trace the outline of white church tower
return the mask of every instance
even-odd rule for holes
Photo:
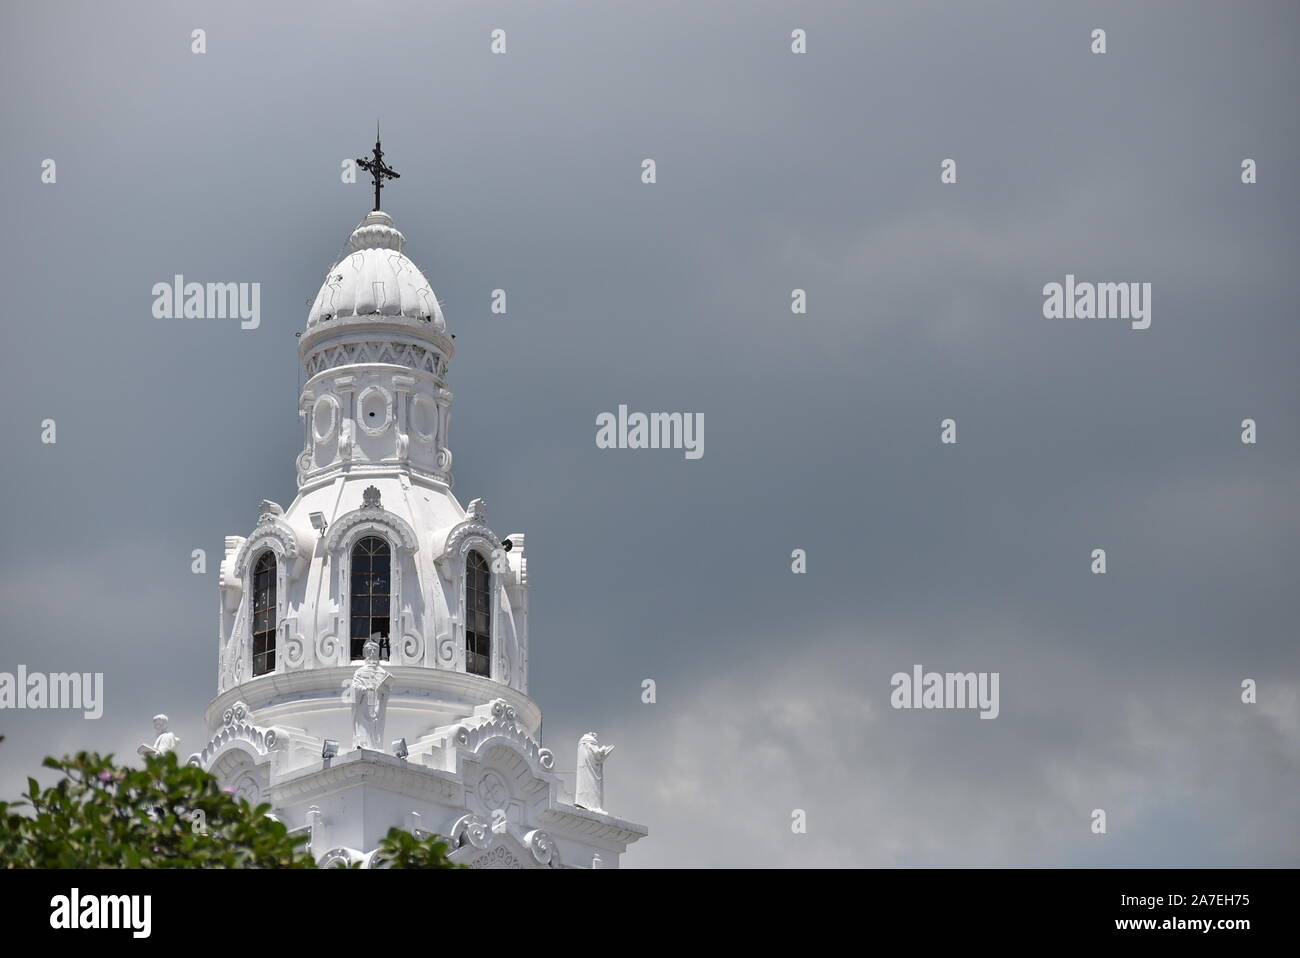
[[[454,348],[434,291],[404,251],[405,240],[379,202],[382,180],[392,175],[376,142],[373,161],[359,161],[375,178],[375,208],[351,235],[349,252],[328,271],[307,319],[298,350],[307,378],[299,403],[305,443],[297,458],[297,495],[287,508],[265,500],[248,535],[228,537],[220,574],[219,668],[216,697],[205,711],[211,738],[190,759],[252,802],[269,801],[278,820],[310,835],[310,850],[320,863],[369,863],[380,840],[393,826],[449,839],[453,860],[479,867],[617,867],[621,853],[648,830],[603,811],[603,763],[610,750],[589,733],[559,753],[577,764],[573,795],[557,773],[557,757],[540,743],[542,712],[528,694],[528,574],[524,534],[497,535],[480,498],[463,508],[452,492],[452,456],[448,443],[451,396],[445,383]]]

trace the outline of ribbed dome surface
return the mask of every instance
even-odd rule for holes
[[[419,269],[403,253],[405,238],[393,225],[392,217],[382,211],[373,211],[350,236],[352,252],[330,269],[309,313],[307,326],[311,327],[339,318],[373,315],[380,316],[400,316],[428,321],[438,330],[445,330],[445,321],[432,288]]]

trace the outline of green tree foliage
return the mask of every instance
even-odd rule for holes
[[[468,867],[447,861],[448,846],[445,841],[435,836],[419,840],[409,832],[398,828],[391,828],[381,843],[375,857],[377,861],[371,866],[404,869],[443,869]]]
[[[143,769],[116,765],[111,756],[82,752],[71,758],[46,758],[43,764],[62,773],[57,783],[43,790],[33,777],[19,803],[0,802],[0,866],[11,868],[315,868],[314,860],[304,847],[306,835],[290,835],[286,827],[268,816],[269,804],[252,805],[222,789],[215,778],[200,768],[179,765],[174,754],[145,758]],[[399,829],[390,830],[376,856],[386,868],[457,868],[446,860],[446,844],[435,838],[420,840]]]

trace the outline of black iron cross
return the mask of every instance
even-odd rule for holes
[[[380,195],[384,178],[400,178],[400,174],[383,163],[383,154],[378,136],[373,151],[373,160],[358,158],[356,161],[361,168],[371,173],[375,192],[374,211],[381,210]]]

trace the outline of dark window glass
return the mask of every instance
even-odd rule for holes
[[[277,568],[274,553],[267,549],[260,554],[254,567],[252,589],[253,603],[251,620],[252,624],[253,654],[252,669],[255,677],[275,670]]]
[[[354,661],[362,658],[365,640],[374,636],[381,644],[381,657],[387,656],[389,632],[390,570],[390,549],[386,540],[376,536],[367,536],[356,542],[351,555],[350,656]]]
[[[469,551],[466,564],[466,595],[465,599],[466,615],[466,669],[468,673],[491,677],[491,617],[490,608],[491,576],[488,564],[482,555],[475,551]]]

